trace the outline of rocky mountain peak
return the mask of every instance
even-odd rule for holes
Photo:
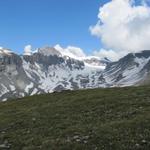
[[[61,53],[53,47],[47,47],[49,46],[41,48],[38,49],[38,53],[40,53],[44,55],[45,56],[49,56],[52,55],[50,56],[58,55],[56,56],[61,56]]]

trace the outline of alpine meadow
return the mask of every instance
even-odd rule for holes
[[[150,2],[146,0],[62,0],[6,0],[0,2],[0,14],[1,21],[0,30],[0,128],[0,150],[150,150],[150,41]]]

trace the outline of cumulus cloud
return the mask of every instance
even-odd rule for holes
[[[57,50],[63,55],[71,57],[71,58],[80,59],[86,56],[83,50],[80,48],[72,46],[68,46],[67,48],[62,48],[58,43],[54,48]]]
[[[90,56],[86,55],[82,49],[77,47],[71,46],[65,47],[67,48],[63,48],[58,44],[53,47],[60,52],[63,56],[68,56],[75,59],[82,60],[89,58],[98,58],[102,59],[106,57],[112,61],[116,61],[117,60],[121,57],[127,54],[123,52],[122,51],[118,52],[116,52],[112,50],[108,50],[102,49],[98,51],[95,50],[95,52],[94,50]]]
[[[102,59],[106,57],[107,58],[112,61],[116,61],[117,60],[121,57],[125,55],[126,54],[124,54],[121,52],[118,53],[118,52],[112,50],[108,50],[102,49],[98,51],[94,51],[93,54],[95,56],[97,56]]]
[[[24,55],[31,55],[32,53],[32,46],[31,45],[27,45],[26,47],[25,45],[24,51]]]
[[[98,21],[96,25],[90,27],[91,34],[98,37],[101,41],[106,49],[111,49],[113,50],[105,51],[107,50],[102,50],[99,52],[93,52],[96,54],[102,55],[106,54],[111,56],[117,59],[118,58],[122,56],[124,54],[126,54],[130,52],[138,52],[138,51],[150,49],[150,41],[149,43],[150,35],[150,7],[147,5],[145,0],[141,1],[141,5],[134,5],[136,4],[134,0],[113,0],[109,2],[100,7],[98,17]]]

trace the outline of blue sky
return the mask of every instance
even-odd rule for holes
[[[1,8],[0,9],[0,16],[1,20],[0,29],[0,46],[10,48],[14,51],[18,53],[22,53],[25,45],[31,44],[34,48],[41,47],[47,45],[54,46],[52,45],[59,44],[64,47],[70,45],[79,47],[83,49],[88,53],[91,53],[92,50],[99,49],[101,48],[100,40],[90,34],[89,30],[89,26],[93,25],[97,22],[97,18],[99,7],[105,3],[109,0],[1,0],[0,3]]]

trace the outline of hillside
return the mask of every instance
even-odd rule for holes
[[[61,93],[57,93],[27,97],[18,100],[14,100],[0,103],[0,149],[21,150],[149,150],[150,148],[150,89],[149,85],[144,87],[134,87],[103,89],[98,89],[74,91],[66,91]]]

